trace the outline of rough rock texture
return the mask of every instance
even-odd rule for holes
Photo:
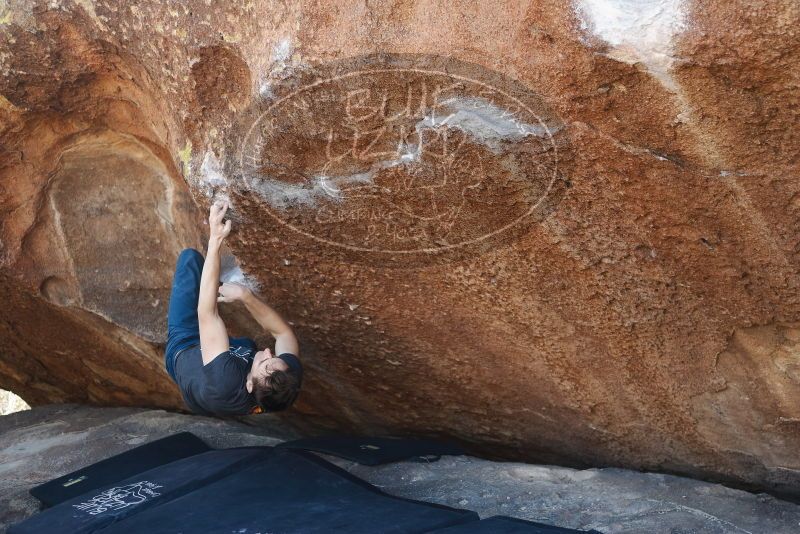
[[[795,532],[800,524],[797,506],[764,494],[754,495],[743,491],[671,475],[646,474],[617,468],[579,470],[528,464],[491,462],[470,457],[447,457],[434,464],[400,463],[373,468],[352,464],[344,466],[355,475],[368,480],[390,494],[476,510],[482,517],[508,515],[576,529],[594,529],[604,533],[653,533],[676,534],[723,533],[727,534]]]
[[[787,534],[796,532],[800,521],[800,506],[764,496],[680,477],[640,473],[619,469],[574,469],[516,463],[498,463],[470,457],[445,457],[434,463],[401,462],[371,468],[328,456],[324,457],[393,495],[475,510],[482,518],[500,514],[580,529],[596,529],[603,533],[658,534]],[[273,436],[290,437],[284,430],[247,427],[238,423],[157,411],[125,408],[92,408],[62,405],[41,407],[27,412],[0,417],[0,530],[38,511],[38,502],[27,494],[29,487],[141,444],[180,431],[191,431],[216,448],[256,445],[272,445],[280,441]]]
[[[333,428],[379,433],[455,436],[484,454],[573,465],[623,466],[680,473],[800,495],[800,296],[800,205],[798,105],[800,6],[791,0],[757,4],[719,0],[442,2],[423,0],[223,4],[55,0],[50,2],[9,1],[0,10],[0,294],[7,306],[0,320],[0,384],[32,403],[81,402],[178,407],[181,399],[161,368],[165,309],[171,267],[180,247],[201,243],[201,215],[211,196],[231,198],[236,229],[229,243],[248,277],[296,325],[309,374],[301,401],[286,419],[305,431]]]

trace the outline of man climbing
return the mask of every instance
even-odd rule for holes
[[[302,381],[302,366],[297,357],[299,350],[298,341],[290,327],[277,312],[258,298],[246,287],[230,283],[220,284],[220,249],[231,228],[231,220],[223,221],[228,208],[228,203],[218,202],[211,206],[209,218],[210,235],[206,259],[195,249],[185,249],[179,256],[174,277],[168,312],[168,337],[165,358],[166,371],[178,385],[186,404],[193,412],[206,415],[226,416],[285,410],[296,400]],[[218,313],[217,302],[241,301],[257,322],[275,338],[275,357],[267,348],[258,352],[254,342],[247,338],[229,338],[225,325]]]

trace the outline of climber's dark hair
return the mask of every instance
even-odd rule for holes
[[[257,404],[266,412],[272,412],[285,410],[291,406],[295,401],[299,394],[300,386],[300,382],[297,376],[292,371],[275,371],[263,381],[259,380],[253,382],[253,393]]]

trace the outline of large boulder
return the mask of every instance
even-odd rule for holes
[[[165,315],[172,267],[180,248],[202,244],[202,215],[212,197],[232,200],[235,229],[229,243],[246,276],[296,326],[309,378],[297,407],[284,417],[302,431],[336,428],[362,432],[448,435],[493,456],[575,465],[612,465],[681,473],[800,495],[800,365],[798,91],[800,10],[789,0],[756,6],[668,1],[486,2],[466,5],[422,0],[378,4],[256,1],[246,4],[11,0],[0,16],[0,294],[7,306],[0,319],[0,387],[17,392],[30,403],[65,402],[180,407],[180,395],[162,369]],[[253,335],[253,327],[234,309],[228,317]]]

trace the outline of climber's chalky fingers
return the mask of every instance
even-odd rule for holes
[[[231,220],[223,221],[229,206],[228,201],[215,201],[210,208],[209,219],[210,233],[212,238],[223,239],[229,234],[231,227]]]

